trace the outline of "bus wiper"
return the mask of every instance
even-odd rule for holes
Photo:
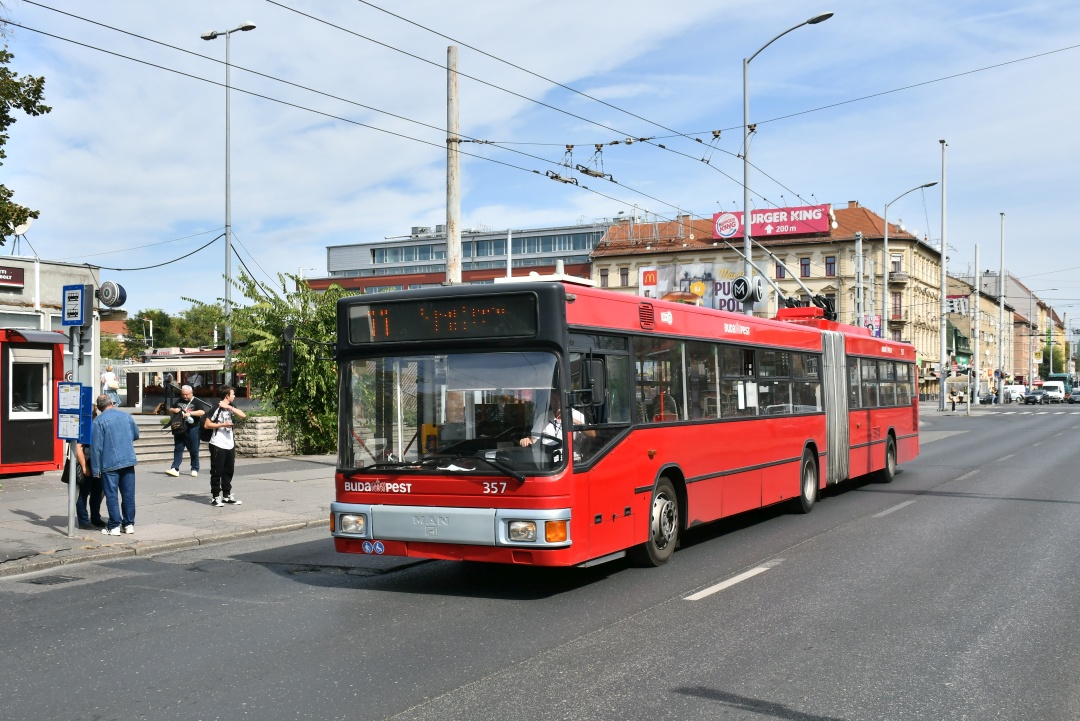
[[[478,455],[477,458],[503,474],[516,480],[520,483],[524,483],[526,479],[525,475],[495,460],[489,459]]]
[[[359,468],[357,472],[363,472],[391,468],[419,467],[420,463],[413,461],[381,461]]]
[[[473,471],[476,469],[457,465],[457,461],[481,461],[497,471],[521,483],[525,482],[526,478],[523,474],[497,461],[480,456],[446,454],[437,456],[428,456],[421,462],[442,461],[447,465],[440,465],[438,470],[469,471]]]

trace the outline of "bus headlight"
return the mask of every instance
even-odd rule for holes
[[[349,534],[364,535],[366,530],[366,516],[362,514],[342,514],[339,516],[340,526],[340,532]]]
[[[517,542],[533,542],[537,540],[537,525],[535,521],[510,521],[508,529],[508,534],[509,540]]]

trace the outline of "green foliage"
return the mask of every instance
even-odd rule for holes
[[[332,347],[336,336],[336,301],[349,293],[335,285],[321,293],[312,290],[292,274],[278,275],[284,288],[286,278],[292,279],[298,287],[296,292],[266,297],[264,288],[242,273],[235,283],[252,305],[233,308],[232,321],[234,329],[246,337],[247,342],[236,350],[236,370],[247,374],[248,381],[260,403],[275,410],[282,434],[293,442],[298,452],[304,454],[331,453],[337,448],[338,382]],[[293,381],[290,388],[281,388],[278,363],[283,344],[283,331],[289,323],[296,326]]]
[[[4,146],[9,138],[8,129],[15,121],[12,111],[17,109],[31,116],[38,116],[50,112],[51,108],[43,104],[44,92],[44,77],[21,77],[7,66],[14,57],[6,48],[0,49],[0,166],[5,157]],[[29,209],[12,201],[13,191],[0,183],[0,245],[5,244],[8,238],[13,237],[15,227],[26,223],[28,219],[39,217],[39,211]]]
[[[152,347],[157,348],[180,346],[180,337],[177,331],[177,323],[168,313],[160,309],[144,309],[132,314],[126,322],[127,335],[133,339],[142,339],[147,334],[152,333]],[[133,341],[132,345],[138,347],[138,341]],[[150,329],[150,322],[146,321],[152,321],[152,332]]]
[[[1046,379],[1050,373],[1050,354],[1053,353],[1053,372],[1060,373],[1066,372],[1067,368],[1066,363],[1066,350],[1057,344],[1051,345],[1048,344],[1043,346],[1042,350],[1043,356],[1043,361],[1039,363],[1037,372],[1040,378]]]
[[[102,337],[100,343],[100,358],[117,359],[126,357],[124,345],[114,337]]]
[[[179,338],[179,345],[186,347],[203,347],[214,346],[214,329],[218,329],[218,344],[224,343],[224,334],[225,318],[223,305],[216,303],[211,304],[190,299],[185,299],[193,304],[187,309],[181,312],[176,321],[177,334]],[[237,345],[243,340],[237,336],[234,329],[233,344]]]

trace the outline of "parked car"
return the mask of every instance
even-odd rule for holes
[[[1044,391],[1036,389],[1028,392],[1024,397],[1024,404],[1048,404],[1050,401],[1048,394]]]
[[[1004,387],[1006,402],[1019,401],[1023,401],[1026,391],[1026,387],[1019,384],[1009,384]]]
[[[978,397],[978,403],[981,405],[985,405],[992,404],[996,402],[996,394],[989,391],[981,391]]]
[[[1067,395],[1067,402],[1071,404],[1076,403],[1080,403],[1080,390],[1075,389],[1072,393]]]

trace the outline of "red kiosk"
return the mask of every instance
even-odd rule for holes
[[[68,340],[62,333],[27,329],[0,329],[0,475],[23,474],[57,470],[64,466],[64,444],[57,436],[58,383],[64,376],[64,345]]]

